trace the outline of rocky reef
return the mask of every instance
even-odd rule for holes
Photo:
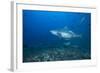
[[[81,51],[83,50],[79,47],[74,45],[75,46],[66,46],[68,47],[64,46],[66,47],[62,46],[64,47],[54,48],[47,48],[49,49],[45,48],[47,49],[42,48],[44,49],[43,51],[41,47],[41,51],[40,49],[34,50],[36,51],[32,50],[31,51],[25,50],[26,52],[25,51],[23,55],[24,57],[23,58],[23,62],[39,62],[52,61],[56,61],[71,60],[80,60],[87,59],[91,59],[90,54],[89,52]],[[27,53],[27,56],[24,55],[26,55]]]

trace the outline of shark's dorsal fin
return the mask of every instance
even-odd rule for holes
[[[66,26],[62,29],[67,30],[68,30],[68,27]]]
[[[63,31],[67,31],[68,29],[68,27],[66,26],[63,28],[59,30]]]

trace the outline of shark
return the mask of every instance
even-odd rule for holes
[[[50,30],[50,33],[53,35],[63,39],[68,40],[74,38],[80,38],[82,36],[80,34],[76,34],[76,33],[68,29],[68,27],[64,27],[64,28],[56,30]]]

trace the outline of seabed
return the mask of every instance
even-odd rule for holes
[[[65,47],[55,48],[50,48],[46,49],[48,48],[44,49],[44,47],[42,51],[42,47],[40,51],[39,49],[29,51],[29,49],[27,48],[23,50],[25,51],[23,55],[24,57],[23,60],[23,62],[38,62],[53,61],[62,61],[66,60],[64,61],[71,60],[78,60],[91,59],[90,54],[90,52],[83,51],[82,49],[77,46],[69,46]],[[27,55],[27,57],[24,56],[26,53]]]

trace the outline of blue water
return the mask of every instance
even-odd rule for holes
[[[90,13],[76,12],[68,12],[52,11],[34,10],[23,10],[23,62],[36,62],[51,61],[72,60],[78,60],[91,59],[91,15]],[[63,27],[67,27],[70,30],[77,34],[80,34],[81,36],[81,38],[72,38],[68,40],[62,39],[58,38],[60,37],[55,36],[50,33],[51,30],[59,30],[65,28]],[[67,45],[63,43],[71,43]]]

